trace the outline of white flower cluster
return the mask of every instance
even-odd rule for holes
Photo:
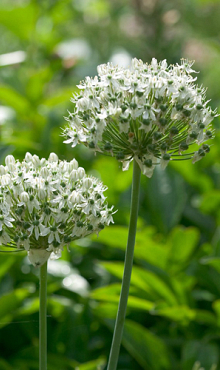
[[[106,199],[103,193],[106,189],[100,181],[95,178],[86,176],[84,168],[80,167],[75,159],[69,162],[65,161],[60,161],[55,153],[51,153],[48,160],[26,153],[25,160],[21,163],[11,155],[7,156],[5,160],[5,166],[0,165],[0,243],[8,246],[27,250],[31,261],[36,265],[41,263],[34,260],[33,251],[39,250],[43,259],[48,259],[52,251],[59,257],[64,245],[68,246],[71,241],[88,235],[93,232],[97,233],[112,221],[113,210],[107,206]]]
[[[205,98],[205,90],[194,84],[195,78],[191,77],[192,69],[192,63],[183,60],[181,64],[168,66],[166,60],[159,63],[153,58],[151,64],[144,64],[141,60],[133,59],[130,69],[120,68],[109,63],[98,66],[98,75],[94,78],[87,77],[78,87],[81,91],[72,100],[75,105],[75,111],[66,118],[70,125],[63,131],[66,138],[65,143],[71,143],[73,147],[79,143],[83,143],[96,151],[115,156],[119,161],[123,162],[123,169],[128,169],[130,161],[134,158],[137,162],[146,176],[151,177],[155,166],[160,163],[162,168],[166,167],[170,160],[188,159],[192,158],[193,163],[202,158],[210,149],[205,142],[212,137],[212,131],[209,126],[216,114],[208,107]],[[194,147],[191,153],[188,149],[193,144],[198,144],[200,148]]]

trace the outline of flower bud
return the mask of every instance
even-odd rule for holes
[[[89,99],[85,97],[86,98],[82,98],[78,100],[76,104],[77,108],[81,110],[85,110],[89,109],[90,105],[90,103]]]
[[[73,204],[79,204],[82,200],[82,196],[80,195],[81,194],[75,191],[74,191],[70,194],[69,199],[69,201]]]
[[[9,155],[5,158],[5,162],[7,166],[9,171],[14,171],[15,167],[15,158],[11,155]]]
[[[193,164],[200,160],[201,159],[205,156],[205,152],[201,147],[199,150],[195,152],[193,158],[192,157],[192,162]]]
[[[53,153],[50,153],[48,160],[50,162],[58,162],[58,157],[55,153],[51,152]]]
[[[75,170],[73,169],[70,174],[70,180],[74,181],[74,182],[78,179],[78,175],[77,170]]]
[[[69,167],[69,169],[70,171],[78,169],[78,163],[74,158],[71,162],[70,160]]]
[[[68,170],[68,165],[64,162],[60,162],[59,165],[59,169],[63,172],[69,171]]]
[[[46,195],[46,191],[43,189],[39,189],[38,192],[38,196],[40,200],[41,200],[45,199]]]
[[[45,158],[42,158],[40,161],[40,166],[45,166],[46,162],[47,162]]]
[[[32,160],[32,156],[28,151],[25,156],[25,161],[27,162],[31,162]]]
[[[6,172],[5,167],[2,165],[0,165],[0,174],[1,176],[5,174]]]
[[[77,170],[78,178],[81,179],[85,176],[85,171],[83,167],[79,167]]]
[[[8,155],[7,157],[6,155],[5,162],[8,167],[11,165],[15,165],[15,159],[12,155]]]
[[[11,179],[9,174],[4,174],[6,175],[2,175],[1,179],[1,183],[3,186],[11,184],[10,183]]]
[[[167,166],[169,162],[171,157],[170,154],[166,153],[162,156],[160,163],[161,167],[161,169],[165,169]]]
[[[116,109],[116,113],[115,114],[116,116],[120,116],[122,112],[121,108],[120,107]]]
[[[92,180],[89,178],[84,178],[83,181],[83,186],[85,189],[89,189],[92,185]]]
[[[40,160],[38,156],[37,155],[33,155],[32,160],[32,162],[35,167],[39,167],[40,165]]]
[[[40,170],[40,174],[43,178],[47,178],[49,176],[49,172],[47,167],[44,167]]]
[[[28,193],[24,191],[24,193],[23,191],[20,195],[20,198],[21,202],[27,203],[29,200],[29,194]]]

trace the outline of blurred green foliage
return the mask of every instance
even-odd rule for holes
[[[208,87],[207,95],[213,108],[220,105],[220,33],[219,28],[220,4],[218,0],[50,0],[2,0],[0,6],[0,159],[2,163],[6,154],[12,153],[21,160],[26,151],[47,157],[52,150],[61,158],[70,160],[74,156],[88,172],[100,177],[109,188],[106,193],[108,200],[118,211],[115,215],[115,225],[101,232],[99,238],[86,239],[72,245],[70,252],[64,251],[61,261],[50,261],[48,284],[48,370],[95,370],[104,368],[108,355],[119,296],[127,234],[131,178],[131,171],[122,173],[119,165],[114,159],[96,156],[84,147],[71,148],[63,144],[62,129],[65,124],[64,116],[73,109],[70,99],[72,93],[77,91],[77,83],[87,75],[95,75],[97,65],[109,61],[127,64],[132,56],[148,61],[153,57],[175,63],[182,57],[195,60],[195,69],[200,71],[198,82]],[[188,162],[171,163],[165,172],[158,170],[151,180],[142,177],[139,223],[127,318],[118,370],[191,370],[196,360],[207,370],[215,363],[220,367],[220,186],[220,138],[218,117],[215,121],[216,133],[209,155],[194,165]],[[0,369],[5,370],[38,370],[38,270],[30,266],[24,253],[0,254]]]

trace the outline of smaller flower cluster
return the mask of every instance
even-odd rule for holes
[[[5,166],[0,165],[0,243],[7,246],[27,250],[31,257],[36,249],[47,259],[52,252],[59,256],[64,246],[68,246],[71,241],[84,237],[94,232],[97,233],[113,221],[112,216],[113,212],[112,208],[108,208],[103,192],[107,189],[98,179],[86,175],[84,168],[80,167],[75,159],[69,162],[65,161],[60,161],[55,153],[51,153],[48,160],[26,153],[25,158],[21,164],[11,154],[5,158]]]
[[[205,89],[194,84],[196,78],[192,77],[192,63],[183,60],[181,64],[172,65],[168,66],[166,59],[158,63],[154,57],[150,64],[145,64],[141,60],[133,59],[130,68],[121,68],[110,63],[98,66],[98,76],[92,78],[88,77],[78,86],[80,93],[75,95],[72,100],[75,105],[75,109],[67,119],[69,126],[64,131],[66,138],[65,143],[71,143],[73,147],[79,143],[82,143],[94,150],[114,156],[123,163],[123,169],[127,169],[131,160],[135,159],[146,176],[151,177],[156,165],[160,164],[162,168],[166,167],[170,160],[192,159],[193,163],[203,158],[210,149],[205,142],[212,137],[211,122],[216,115],[216,111],[212,111],[205,99]]]

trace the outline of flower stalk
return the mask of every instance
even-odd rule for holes
[[[130,217],[128,238],[125,259],[124,271],[121,291],[118,310],[114,331],[111,349],[109,359],[107,370],[115,370],[117,366],[124,325],[126,313],[127,303],[128,300],[130,283],[132,271],[135,242],[136,232],[138,213],[139,200],[140,186],[140,181],[141,171],[139,166],[135,160],[133,166],[133,176],[132,185],[131,204]]]
[[[40,300],[39,319],[39,370],[47,370],[47,260],[40,268],[40,291],[39,296]]]

